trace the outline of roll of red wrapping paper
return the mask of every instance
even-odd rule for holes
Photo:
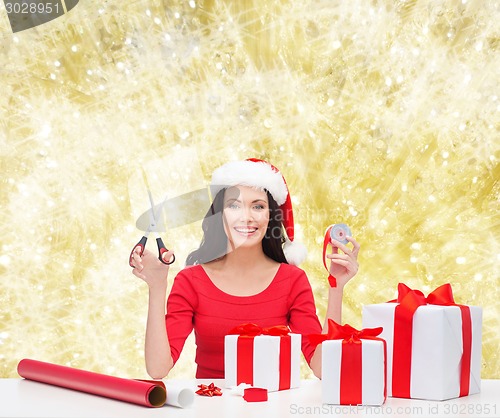
[[[151,407],[159,407],[164,405],[166,400],[166,392],[165,385],[160,381],[145,381],[121,378],[69,367],[28,359],[24,359],[19,362],[17,369],[20,376],[27,379],[88,393],[146,406]]]

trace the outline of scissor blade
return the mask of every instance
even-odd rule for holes
[[[155,207],[153,205],[152,208],[154,219],[155,224],[158,224],[160,219],[161,222],[163,208],[167,198],[167,196],[165,196],[164,200],[159,204]]]
[[[148,194],[151,206],[151,208],[148,212],[149,216],[149,224],[148,231],[155,231],[157,226],[157,218],[156,214],[157,212],[155,207],[153,198],[150,190],[148,188]]]
[[[211,202],[208,188],[203,188],[174,197],[169,199],[165,199],[161,204],[156,205],[154,211],[159,215],[155,216],[157,221],[156,226],[152,231],[161,232],[165,232],[165,221],[169,229],[193,223],[204,218],[210,206]],[[136,222],[136,227],[140,230],[144,231],[148,229],[149,225],[149,210],[140,216]],[[220,214],[216,214],[213,216],[220,216]]]
[[[151,208],[148,212],[149,223],[147,228],[143,229],[144,230],[148,232],[155,231],[157,227],[157,219],[154,202],[146,172],[145,171],[143,167],[141,165],[141,171],[142,175],[147,191],[151,207]]]
[[[148,195],[150,202],[151,207],[151,211],[153,219],[157,219],[155,217],[155,206],[151,191],[150,191],[149,187],[147,191],[148,193]]]

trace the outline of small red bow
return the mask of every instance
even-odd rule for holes
[[[315,347],[326,340],[337,340],[339,339],[350,342],[358,342],[362,339],[371,339],[377,336],[382,332],[383,328],[381,327],[358,330],[348,324],[341,325],[330,319],[328,319],[328,332],[325,334],[312,334],[308,336],[311,345]]]
[[[212,383],[208,385],[201,384],[197,387],[201,388],[195,392],[197,394],[203,396],[213,397],[214,396],[219,396],[223,395],[221,389],[215,386],[214,383]]]
[[[290,331],[288,327],[284,325],[280,325],[271,327],[263,328],[253,323],[246,323],[237,326],[230,331],[229,330],[229,334],[235,334],[245,336],[256,336],[260,335],[279,336],[284,336],[288,335]]]

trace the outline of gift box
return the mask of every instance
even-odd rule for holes
[[[398,299],[386,303],[363,306],[362,322],[364,327],[383,326],[383,333],[379,336],[387,341],[387,396],[433,400],[444,400],[478,393],[480,389],[482,310],[480,307],[459,305],[454,302],[451,286],[446,284],[437,288],[426,297],[421,291],[411,289],[402,283],[398,284]]]
[[[250,384],[254,387],[264,388],[270,391],[284,390],[300,386],[300,372],[301,334],[290,333],[287,326],[279,326],[267,328],[262,328],[254,324],[244,324],[230,331],[229,335],[225,335],[224,359],[225,367],[225,383],[226,387],[236,386],[242,383]]]
[[[340,325],[328,318],[328,333],[308,336],[313,347],[321,342],[322,370],[322,403],[342,405],[381,405],[386,401],[386,342],[376,336],[383,332],[381,328],[357,330],[349,325]]]

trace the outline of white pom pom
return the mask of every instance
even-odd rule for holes
[[[305,246],[301,243],[297,242],[292,242],[287,239],[284,245],[283,249],[286,259],[289,264],[297,266],[305,260],[307,256],[307,250]]]

